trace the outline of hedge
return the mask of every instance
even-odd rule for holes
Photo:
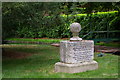
[[[72,15],[68,15],[62,14],[64,15],[50,16],[44,16],[41,21],[40,23],[38,19],[37,21],[39,22],[39,26],[35,26],[38,25],[34,23],[33,25],[28,25],[25,21],[24,24],[19,27],[15,25],[13,26],[16,26],[16,30],[15,28],[14,31],[10,32],[13,34],[11,35],[10,35],[7,33],[4,34],[7,34],[9,35],[9,37],[26,38],[40,38],[44,37],[51,38],[70,38],[71,36],[70,28],[69,27],[71,23],[76,22],[80,23],[82,28],[82,29],[79,36],[82,37],[89,33],[92,35],[90,35],[85,37],[85,39],[96,38],[106,38],[108,33],[99,33],[101,34],[95,33],[94,34],[91,32],[96,31],[107,31],[120,30],[118,26],[118,24],[119,26],[120,16],[118,16],[118,11],[112,11],[108,12],[100,12],[94,13],[87,15],[89,14],[80,14]],[[112,38],[114,37],[118,38],[119,37],[118,33],[109,33],[109,38],[112,37]],[[4,30],[3,32],[4,33]],[[7,37],[8,39],[8,36]]]
[[[87,15],[89,14],[84,14],[68,15],[64,15],[66,14],[60,15],[61,20],[63,23],[59,26],[58,26],[53,29],[49,29],[54,31],[52,33],[50,30],[50,34],[51,33],[54,35],[49,35],[45,34],[48,35],[45,37],[55,38],[53,37],[57,38],[66,37],[71,37],[70,28],[69,29],[70,24],[74,22],[78,22],[80,23],[82,27],[82,31],[81,31],[79,36],[82,37],[91,31],[91,33],[94,31],[114,31],[119,30],[118,24],[119,26],[120,17],[118,17],[118,11],[110,11],[108,12],[100,12],[94,13]],[[107,35],[108,33],[102,33],[98,34],[99,33],[91,35],[90,35],[86,37],[87,39],[92,38],[107,38]],[[113,38],[113,37],[117,38],[120,36],[116,34],[119,34],[117,33],[109,33],[109,34],[109,38]],[[57,35],[59,31],[63,31],[59,34],[61,35]],[[62,27],[62,30],[58,29]],[[49,19],[50,17],[51,16],[47,17]]]

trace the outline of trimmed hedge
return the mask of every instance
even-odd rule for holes
[[[119,35],[117,34],[120,32],[118,31],[118,33],[108,33],[104,32],[106,33],[95,33],[93,34],[94,31],[113,31],[119,30],[120,30],[120,28],[118,27],[120,19],[120,17],[118,15],[118,11],[111,11],[107,12],[100,12],[94,13],[87,15],[89,14],[84,14],[68,15],[64,15],[66,14],[60,15],[60,19],[62,22],[63,23],[59,26],[57,26],[51,29],[49,29],[49,33],[46,33],[47,36],[45,37],[54,38],[70,37],[69,38],[71,37],[70,29],[69,27],[71,23],[75,22],[79,22],[81,25],[82,29],[79,36],[82,37],[87,34],[91,31],[91,35],[90,35],[86,37],[85,38],[85,39],[98,38],[114,38],[112,37],[117,38],[119,38]],[[49,16],[45,18],[47,18],[48,19],[52,17],[50,16]],[[108,36],[106,35],[108,34]]]
[[[64,15],[48,16],[44,16],[41,21],[40,23],[38,19],[37,21],[39,22],[39,26],[34,23],[35,24],[29,25],[27,24],[29,23],[24,22],[24,24],[20,26],[17,27],[15,24],[15,29],[14,29],[9,33],[11,34],[12,32],[12,35],[7,34],[10,35],[8,37],[26,38],[40,38],[44,37],[51,38],[70,38],[72,35],[70,31],[70,29],[69,27],[71,23],[76,22],[80,23],[82,28],[82,29],[79,36],[82,37],[86,38],[84,39],[99,38],[104,38],[108,37],[105,35],[109,35],[109,39],[111,36],[111,38],[116,37],[114,38],[119,38],[119,37],[118,33],[111,33],[113,34],[109,33],[110,34],[106,33],[99,33],[101,34],[95,33],[93,35],[93,31],[105,31],[110,30],[108,31],[116,30],[120,30],[118,26],[119,25],[120,17],[119,15],[118,17],[118,11],[112,11],[108,12],[100,12],[87,15],[89,14],[82,14],[70,15],[66,15],[62,14]],[[89,33],[90,33],[90,35],[85,37],[84,36]],[[4,34],[4,30],[3,33]],[[31,21],[32,23],[32,20]],[[5,33],[6,34],[8,33]]]

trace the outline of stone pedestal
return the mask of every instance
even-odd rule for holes
[[[86,62],[74,64],[70,64],[59,62],[58,61],[55,65],[55,71],[58,72],[71,73],[75,73],[84,72],[90,70],[94,70],[98,68],[98,63],[96,61],[92,61],[90,62]]]
[[[73,37],[69,39],[71,40],[69,41],[61,41],[60,44],[60,62],[57,62],[55,65],[55,71],[58,72],[72,73],[76,73],[83,72],[89,70],[93,70],[98,68],[98,63],[92,59],[94,59],[94,42],[91,40],[82,40],[82,38],[79,38],[79,32],[81,29],[81,25],[78,23],[73,23],[70,25],[70,29],[73,35]]]
[[[89,70],[93,70],[98,68],[98,63],[92,59],[94,59],[94,42],[91,40],[82,40],[80,41],[74,41],[76,42],[70,41],[61,41],[60,44],[60,61],[62,62],[57,62],[55,65],[55,71],[58,72],[72,73],[76,73],[83,72]]]

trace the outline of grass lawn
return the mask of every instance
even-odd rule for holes
[[[57,43],[61,41],[63,39],[47,39],[49,38],[43,39],[45,38],[41,39],[37,38],[38,39],[28,38],[9,38],[5,40],[14,41],[22,41],[27,42],[25,41],[32,42],[36,42],[49,43]]]
[[[36,39],[30,38],[9,38],[4,40],[11,41],[18,41],[18,42],[14,42],[14,44],[29,44],[27,43],[21,43],[24,42],[35,42],[48,43],[58,43],[63,40],[69,40],[69,38],[59,39],[45,38],[34,38]],[[95,45],[109,46],[116,47],[120,47],[120,42],[112,42],[104,43],[106,42],[102,42],[98,43],[95,43]],[[19,41],[20,41],[21,42],[19,42]],[[10,44],[11,44],[11,43],[10,42]],[[13,43],[12,42],[12,44],[13,44]]]
[[[6,50],[10,51],[21,52],[20,54],[32,54],[32,55],[22,58],[16,59],[18,58],[9,58],[3,57],[2,65],[3,71],[3,78],[118,78],[118,57],[120,56],[109,54],[105,54],[105,56],[103,57],[97,57],[97,54],[99,54],[99,53],[95,53],[95,59],[98,63],[99,64],[99,68],[96,70],[89,71],[85,72],[71,74],[69,73],[58,73],[54,72],[54,64],[59,61],[59,47],[55,47],[48,45],[19,45],[15,44],[13,45],[3,46],[5,49]],[[8,53],[11,54],[13,53]]]
[[[107,46],[120,48],[120,42],[110,42],[108,43],[102,42],[98,43],[95,43],[96,45]]]

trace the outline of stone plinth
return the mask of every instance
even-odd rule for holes
[[[55,65],[55,71],[58,72],[71,73],[75,73],[84,72],[90,70],[94,70],[98,68],[98,63],[96,61],[92,61],[90,62],[86,62],[74,64],[68,64],[60,62],[57,62]]]

